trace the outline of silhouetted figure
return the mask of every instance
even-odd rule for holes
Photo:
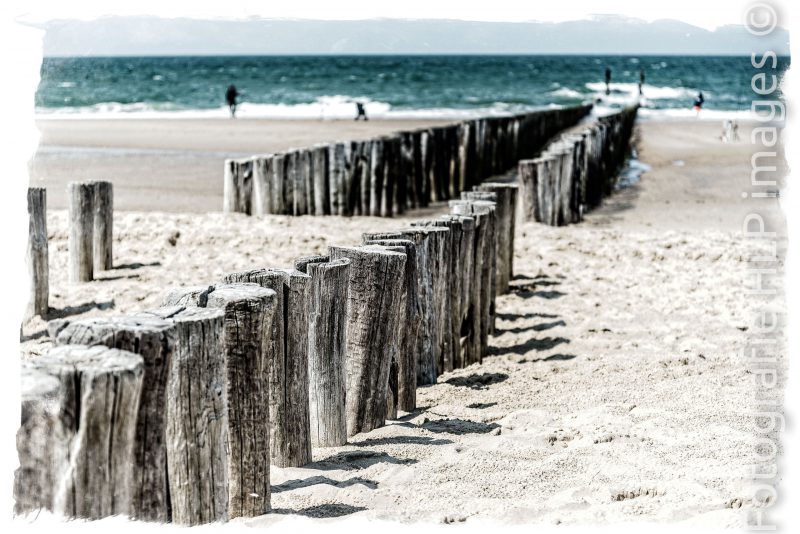
[[[644,69],[641,69],[640,71],[638,88],[639,90],[639,95],[643,97],[643,86],[645,82],[645,73]]]
[[[606,92],[605,90],[606,95],[609,95],[610,93],[611,69],[607,67],[605,70],[605,78]]]
[[[695,98],[693,106],[694,111],[699,115],[700,112],[703,104],[704,104],[704,98],[702,92],[699,92],[697,97]]]
[[[358,120],[362,118],[366,121],[368,120],[366,113],[364,104],[360,102],[356,102],[357,111],[357,115],[354,120]]]
[[[239,94],[235,86],[232,83],[227,89],[225,97],[228,105],[230,109],[231,118],[235,118],[236,107],[237,105],[236,99]]]

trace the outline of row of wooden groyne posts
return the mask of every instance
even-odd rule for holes
[[[368,140],[324,144],[272,154],[225,160],[223,211],[251,214],[374,216],[390,217],[410,209],[428,206],[430,202],[457,199],[462,191],[468,191],[489,177],[503,173],[514,167],[519,160],[534,156],[546,141],[587,115],[593,106],[584,106],[536,111],[512,116],[480,118],[447,125],[400,132]]]
[[[191,525],[259,515],[270,511],[270,466],[302,466],[312,461],[312,447],[344,446],[350,436],[379,427],[402,411],[415,411],[417,387],[435,383],[440,374],[481,362],[494,329],[496,296],[508,292],[513,270],[513,239],[519,191],[516,184],[485,182],[449,201],[450,215],[413,222],[394,231],[363,234],[361,245],[329,247],[328,255],[301,257],[289,269],[265,268],[228,274],[214,284],[167,290],[161,308],[123,315],[53,321],[47,327],[54,344],[47,354],[22,363],[22,423],[16,438],[20,464],[15,475],[16,513],[45,509],[68,517],[97,518],[121,514],[137,519]],[[80,263],[94,262],[106,251],[94,242],[106,234],[94,231],[104,213],[96,199],[105,186],[72,184],[69,247],[76,281],[81,281]],[[592,180],[608,180],[607,176],[589,174]],[[610,160],[604,170],[616,171]],[[548,140],[537,140],[540,149]]]

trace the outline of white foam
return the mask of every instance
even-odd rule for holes
[[[295,104],[264,104],[244,102],[237,106],[236,117],[243,118],[283,119],[313,119],[324,120],[353,119],[356,114],[356,102],[364,103],[366,112],[369,118],[382,119],[463,119],[487,116],[495,116],[531,110],[535,108],[502,102],[496,102],[488,106],[477,108],[441,108],[395,109],[388,103],[370,100],[369,98],[332,95],[317,98],[314,102]],[[212,109],[177,109],[174,105],[165,104],[155,105],[144,103],[125,104],[114,102],[108,102],[85,107],[37,108],[37,118],[58,119],[113,119],[124,118],[153,119],[223,119],[229,117],[229,108],[223,105]],[[562,107],[551,103],[548,107]]]
[[[697,96],[699,90],[693,88],[679,87],[662,87],[644,84],[642,88],[643,96],[648,99],[652,100],[675,99],[692,99]],[[623,95],[627,98],[638,97],[639,93],[638,83],[610,83],[609,86],[611,93],[607,98],[613,98],[617,95]],[[591,82],[585,84],[587,88],[597,94],[605,95],[605,83],[601,82]],[[706,91],[704,95],[709,96],[713,93]]]
[[[549,92],[548,94],[556,97],[577,98],[582,98],[586,96],[582,93],[573,89],[566,87],[562,87],[555,90]]]

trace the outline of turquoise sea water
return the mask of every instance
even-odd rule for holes
[[[756,96],[749,83],[756,72],[749,57],[601,56],[250,56],[242,57],[157,57],[45,58],[41,70],[41,83],[35,98],[38,115],[81,117],[227,117],[224,96],[228,84],[235,84],[241,94],[239,116],[274,118],[348,118],[354,115],[356,100],[366,103],[367,114],[375,118],[465,117],[575,104],[601,98],[600,107],[616,107],[637,99],[640,71],[644,69],[645,79],[642,116],[695,116],[691,109],[694,98],[700,90],[706,99],[703,114],[711,118],[745,115]],[[605,95],[604,74],[606,66],[612,70],[611,95]],[[789,66],[789,58],[778,58],[778,68],[760,71],[782,73]]]

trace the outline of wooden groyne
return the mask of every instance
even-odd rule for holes
[[[364,234],[362,244],[330,246],[327,256],[298,257],[294,269],[265,268],[229,274],[218,282],[166,291],[161,308],[123,315],[57,321],[48,326],[55,346],[45,355],[24,366],[22,421],[18,434],[19,467],[15,474],[16,513],[47,509],[64,516],[94,519],[120,514],[139,520],[193,525],[259,515],[270,511],[270,466],[300,466],[311,462],[311,446],[341,446],[352,435],[379,427],[402,411],[415,410],[417,386],[436,382],[439,374],[482,361],[493,326],[494,299],[506,289],[497,281],[509,277],[513,243],[496,229],[514,227],[516,185],[488,184],[452,202],[452,214],[418,221],[390,232]],[[81,228],[95,228],[87,215]]]
[[[327,144],[241,159],[225,160],[223,211],[249,214],[373,216],[388,217],[435,202],[459,198],[461,192],[468,191],[493,175],[501,174],[516,166],[518,160],[534,156],[547,141],[559,132],[575,124],[591,111],[591,105],[537,111],[516,115],[475,119],[448,125],[401,132],[372,139]]]
[[[587,127],[562,135],[548,144],[538,158],[519,161],[518,173],[521,189],[523,218],[554,226],[560,226],[581,221],[585,212],[599,205],[603,198],[613,191],[618,179],[618,173],[628,154],[638,106],[631,106],[613,114],[599,118]]]

